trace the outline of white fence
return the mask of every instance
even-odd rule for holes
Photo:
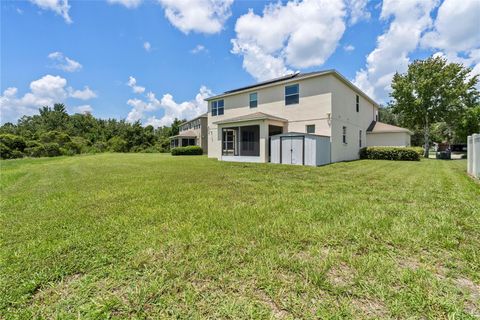
[[[467,143],[468,144],[467,153],[468,162],[467,166],[467,170],[469,174],[477,178],[480,178],[480,134],[473,134],[472,136],[468,136]]]

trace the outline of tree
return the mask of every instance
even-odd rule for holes
[[[390,103],[394,112],[402,117],[402,121],[411,128],[419,128],[423,131],[424,139],[424,156],[428,157],[430,142],[430,128],[433,123],[440,122],[445,122],[447,126],[451,128],[455,126],[468,109],[477,106],[479,99],[479,92],[475,87],[478,82],[478,75],[471,75],[471,69],[457,63],[449,63],[441,57],[431,57],[425,60],[417,60],[410,64],[405,74],[396,73],[393,78],[391,96],[394,100]]]

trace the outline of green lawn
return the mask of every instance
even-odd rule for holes
[[[86,156],[1,161],[0,264],[0,318],[185,318],[442,318],[473,319],[480,314],[480,184],[466,176],[466,161],[423,160],[419,162],[357,161],[316,168],[263,164],[225,163],[203,157],[174,157],[158,154],[103,154]]]

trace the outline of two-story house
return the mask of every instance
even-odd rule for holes
[[[199,146],[203,149],[204,153],[208,153],[208,146],[207,113],[203,114],[179,125],[179,134],[174,136],[170,137],[170,141],[171,147],[189,146],[194,145]]]
[[[376,141],[381,141],[385,145],[409,145],[411,133],[406,129],[390,126],[385,126],[378,121],[378,104],[335,70],[306,73],[297,73],[233,90],[208,98],[208,156],[226,161],[269,162],[271,150],[270,136],[292,132],[317,135],[330,137],[330,162],[353,160],[359,158],[359,149],[368,145],[368,135],[375,134]],[[402,135],[401,139],[395,136]],[[398,142],[404,140],[404,144]]]

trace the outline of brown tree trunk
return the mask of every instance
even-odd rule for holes
[[[425,115],[425,119],[424,138],[424,156],[425,158],[429,158],[429,128],[428,117],[429,116]]]

